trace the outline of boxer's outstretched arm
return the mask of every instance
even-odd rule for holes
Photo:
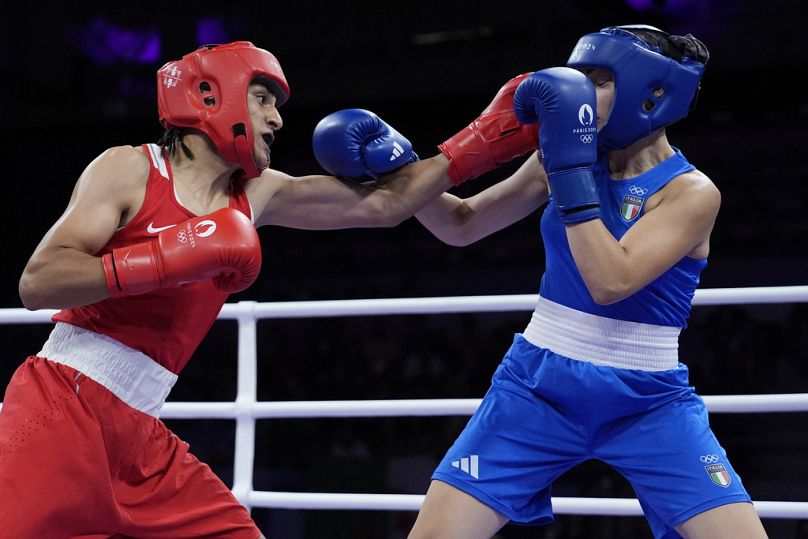
[[[448,160],[440,154],[432,158],[409,164],[398,170],[383,176],[376,182],[361,183],[351,180],[344,180],[331,176],[317,175],[293,177],[277,170],[269,169],[262,172],[261,178],[249,181],[246,185],[247,192],[257,217],[256,226],[274,225],[313,230],[322,230],[358,227],[389,227],[397,225],[452,186],[447,172]]]
[[[510,79],[498,92],[491,103],[473,122],[439,146],[440,154],[419,163],[409,141],[373,113],[362,109],[347,109],[330,115],[318,124],[314,134],[314,151],[323,168],[336,176],[352,178],[363,175],[381,178],[378,183],[363,184],[342,181],[326,176],[311,176],[296,178],[271,170],[265,171],[259,181],[248,182],[247,187],[251,203],[258,216],[257,225],[272,224],[310,229],[393,226],[411,216],[453,185],[475,178],[516,157],[527,154],[537,147],[536,134],[538,125],[524,126],[517,121],[513,109],[513,95],[519,83],[527,74]]]
[[[448,161],[442,154],[420,162],[408,140],[375,114],[363,109],[345,109],[329,115],[318,124],[313,135],[314,153],[321,166],[333,176],[315,175],[295,178],[275,170],[265,170],[260,178],[247,182],[246,189],[259,225],[271,224],[304,229],[335,229],[353,227],[387,227],[400,223],[452,185],[448,175]],[[377,180],[362,183],[371,177]]]
[[[417,219],[437,238],[450,245],[461,246],[473,243],[522,219],[546,203],[548,199],[548,189],[544,172],[534,152],[513,175],[473,196],[463,199],[447,193],[441,196],[416,214]]]

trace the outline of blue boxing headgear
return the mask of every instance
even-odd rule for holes
[[[602,68],[610,71],[614,79],[614,96],[611,111],[598,135],[598,145],[608,150],[622,149],[659,128],[673,123],[685,117],[693,107],[707,59],[709,55],[703,44],[692,36],[671,36],[656,28],[643,24],[604,28],[598,32],[585,35],[577,43],[567,63],[572,68]],[[653,36],[653,39],[643,39],[640,35]]]

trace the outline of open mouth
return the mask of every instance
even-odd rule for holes
[[[265,152],[265,156],[267,164],[269,164],[271,160],[271,147],[274,141],[274,135],[271,133],[266,133],[261,135],[261,138],[264,143],[266,148]]]

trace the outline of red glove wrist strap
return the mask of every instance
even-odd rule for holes
[[[439,150],[450,160],[448,174],[454,185],[458,185],[468,180],[472,179],[498,166],[485,142],[478,137],[471,124],[438,146]]]
[[[115,267],[114,256],[113,251],[102,256],[102,262],[107,290],[110,298],[122,297],[126,295],[121,288],[118,279]]]
[[[159,260],[154,251],[154,241],[148,241],[116,249],[103,256],[105,276],[110,297],[118,297],[136,295],[152,291],[161,288],[162,280],[162,271]]]

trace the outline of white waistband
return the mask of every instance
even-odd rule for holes
[[[65,323],[57,322],[47,341],[37,356],[66,365],[80,372],[106,388],[131,407],[156,418],[177,378],[177,375],[168,370],[146,355],[123,344],[112,338]]]
[[[594,364],[629,369],[656,371],[676,368],[678,364],[678,338],[681,328],[662,326],[612,319],[581,312],[540,297],[529,324],[523,334],[526,340],[535,346],[545,348],[565,357]]]

